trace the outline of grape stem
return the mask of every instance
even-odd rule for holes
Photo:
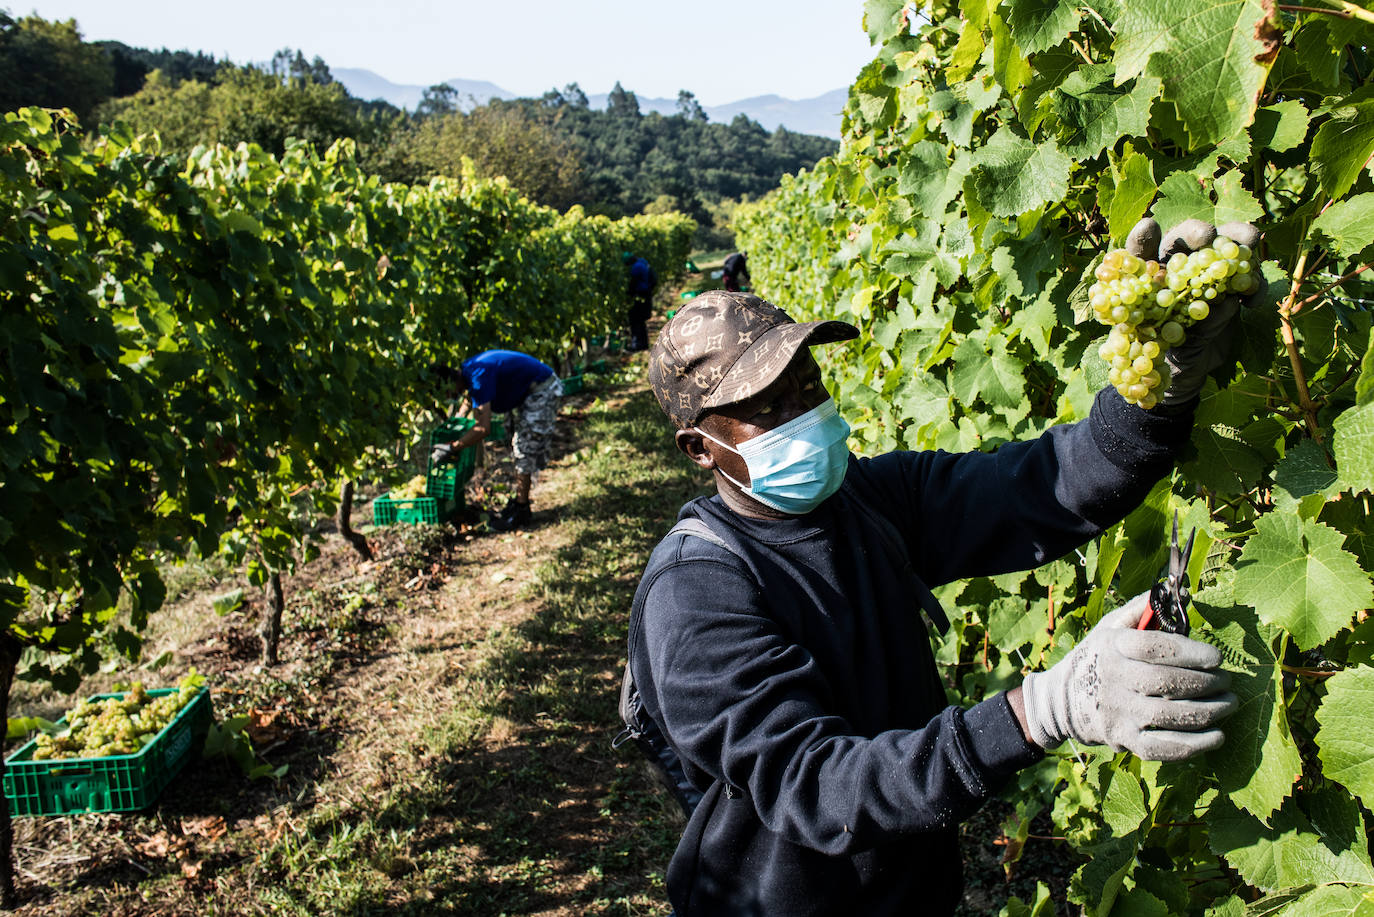
[[[1317,407],[1311,398],[1300,354],[1298,350],[1291,318],[1296,311],[1296,300],[1305,276],[1307,262],[1310,250],[1304,249],[1301,253],[1294,269],[1289,293],[1278,309],[1281,325],[1281,335],[1293,369],[1298,392],[1298,404],[1302,412],[1310,437],[1319,444],[1323,443],[1322,432],[1317,421]]]
[[[1317,13],[1336,16],[1345,19],[1358,19],[1367,23],[1374,24],[1374,12],[1373,12],[1347,0],[1331,0],[1339,9],[1299,5],[1279,4],[1278,9],[1291,12],[1302,12]]]
[[[1374,266],[1374,262],[1365,264],[1357,269],[1346,274],[1323,288],[1319,291],[1307,297],[1293,306],[1290,315],[1298,313],[1305,306],[1317,300],[1335,288],[1359,274]]]

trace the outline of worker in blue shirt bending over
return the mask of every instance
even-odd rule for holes
[[[432,457],[435,464],[453,460],[461,449],[477,445],[490,433],[492,413],[514,412],[514,434],[512,444],[517,479],[516,494],[499,513],[491,525],[499,531],[508,531],[527,525],[532,519],[530,492],[534,474],[546,467],[550,453],[557,410],[563,391],[561,382],[551,367],[529,355],[511,350],[487,350],[463,362],[458,370],[443,374],[457,386],[459,396],[466,393],[470,399],[475,425],[456,440],[436,446]]]

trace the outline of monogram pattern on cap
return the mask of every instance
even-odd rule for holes
[[[665,412],[682,426],[693,424],[705,409],[746,399],[770,385],[814,328],[814,323],[798,326],[784,311],[754,295],[716,290],[701,294],[687,304],[662,329],[654,345],[649,366],[649,383]]]

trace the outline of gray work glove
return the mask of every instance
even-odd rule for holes
[[[441,443],[433,448],[430,459],[432,466],[436,466],[446,463],[455,461],[460,450],[450,443]]]
[[[1238,700],[1228,690],[1229,674],[1217,669],[1222,659],[1217,648],[1177,634],[1134,629],[1149,600],[1146,592],[1104,617],[1068,655],[1049,670],[1028,675],[1022,687],[1028,730],[1033,741],[1044,748],[1053,748],[1069,737],[1089,745],[1107,745],[1118,751],[1127,749],[1143,759],[1163,761],[1179,760],[1220,747],[1225,737],[1216,724],[1235,710]]]
[[[1227,295],[1212,303],[1208,317],[1188,328],[1184,342],[1166,351],[1165,360],[1170,372],[1169,386],[1159,400],[1162,405],[1180,404],[1192,399],[1201,391],[1207,375],[1221,365],[1230,356],[1235,319],[1241,306],[1256,303],[1263,295],[1266,288],[1257,262],[1253,271],[1261,286],[1247,296]],[[1146,217],[1138,222],[1128,235],[1125,248],[1132,254],[1146,261],[1153,260],[1163,264],[1176,252],[1188,253],[1210,245],[1219,234],[1247,246],[1258,254],[1259,230],[1250,223],[1233,222],[1217,227],[1198,219],[1185,220],[1162,235],[1159,225],[1152,217]]]

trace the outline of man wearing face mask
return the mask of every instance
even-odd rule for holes
[[[858,459],[845,446],[849,428],[826,391],[810,347],[856,338],[858,329],[837,320],[797,324],[777,307],[747,293],[712,291],[696,298],[664,326],[651,352],[650,381],[685,456],[715,476],[719,494],[692,501],[651,557],[630,615],[629,664],[644,712],[664,734],[691,787],[688,824],[667,872],[667,889],[677,917],[707,916],[952,913],[963,890],[957,826],[1020,770],[1069,737],[1162,760],[1177,760],[1221,744],[1217,722],[1234,708],[1216,649],[1179,635],[1135,630],[1144,596],[1107,615],[1062,663],[968,709],[948,706],[919,608],[940,631],[948,620],[929,588],[956,579],[1028,569],[1063,555],[1113,524],[1139,503],[1188,439],[1201,375],[1175,370],[1181,398],[1148,412],[1127,404],[1110,388],[1099,395],[1089,419],[991,453],[898,452]]]

